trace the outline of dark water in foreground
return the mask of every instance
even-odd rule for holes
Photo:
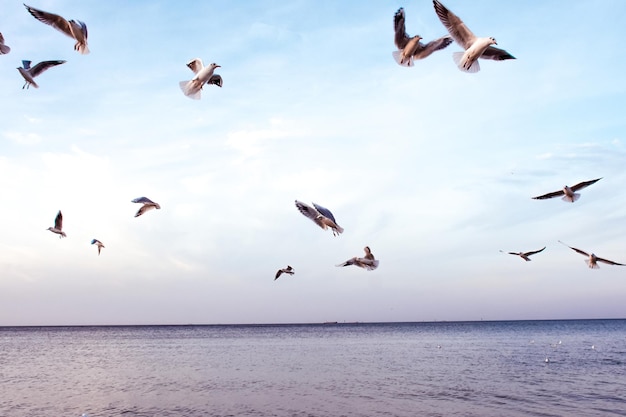
[[[55,327],[51,328],[0,328],[0,416],[55,417],[108,416],[424,416],[626,416],[626,320],[593,320],[585,321],[540,321],[455,323],[414,323],[248,326]]]

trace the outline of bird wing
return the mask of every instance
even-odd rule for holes
[[[195,58],[187,63],[187,65],[196,75],[204,67],[201,59],[199,58]]]
[[[429,54],[435,51],[440,50],[445,48],[453,42],[453,39],[449,36],[444,36],[442,37],[427,43],[423,45],[422,49]]]
[[[214,74],[208,79],[207,84],[213,84],[219,86],[217,87],[221,87],[223,86],[223,82],[222,77],[218,74]]]
[[[74,32],[74,28],[75,28],[79,29],[84,39],[87,40],[88,36],[87,26],[84,22],[77,20],[70,20],[69,22],[70,28],[72,31],[73,36],[75,39],[79,39],[78,37]]]
[[[335,265],[338,267],[343,267],[351,265],[355,265],[353,264],[357,263],[357,258],[355,257],[352,258],[342,263]]]
[[[619,263],[602,258],[598,257],[596,257],[596,261],[601,262],[612,265],[617,265],[624,266],[624,264]]]
[[[51,26],[70,37],[74,37],[71,30],[69,22],[64,18],[56,14],[51,13],[36,9],[27,5],[24,5],[31,15],[40,21]]]
[[[483,52],[483,54],[479,57],[485,59],[498,60],[517,59],[506,51],[502,49],[490,46]]]
[[[30,69],[30,75],[34,78],[48,69],[54,66],[62,64],[66,62],[67,61],[61,60],[53,60],[51,61],[44,61],[40,62],[31,68]]]
[[[543,248],[539,250],[527,252],[524,253],[524,255],[528,256],[542,252],[546,247]]]
[[[410,39],[408,35],[405,30],[405,18],[404,9],[400,7],[394,16],[394,25],[395,35],[394,40],[396,45],[398,49],[404,49]]]
[[[476,37],[460,18],[450,11],[442,4],[437,0],[433,0],[434,7],[437,14],[442,23],[456,42],[465,49],[468,49],[475,41]]]
[[[275,277],[274,281],[275,280],[279,278],[279,277],[283,272],[283,270],[281,269],[279,269],[276,274]]]
[[[4,37],[3,36],[1,32],[0,35],[0,43],[4,43],[5,41]]]
[[[62,230],[62,226],[63,218],[61,211],[60,210],[55,218],[55,228],[59,230]]]
[[[574,192],[584,188],[588,186],[593,184],[603,178],[599,178],[597,179],[596,179],[588,181],[584,181],[577,184],[571,187],[570,187]]]
[[[308,206],[308,205],[297,200],[296,199],[295,204],[299,211],[306,217],[316,222],[317,224],[317,219],[320,214],[317,210],[312,207]]]
[[[140,197],[132,200],[131,201],[131,202],[136,203],[140,203],[144,204],[149,203],[156,204],[148,198],[146,197]]]
[[[313,204],[313,205],[317,211],[323,215],[324,216],[332,220],[334,224],[336,221],[332,213],[327,209],[321,206],[314,203]]]
[[[590,256],[589,254],[584,251],[581,250],[570,246],[560,241],[558,242],[561,243],[566,246],[582,255],[586,256]]]
[[[552,192],[542,195],[534,197],[531,198],[533,199],[547,199],[556,197],[561,196],[565,194],[563,190],[559,190],[559,191]]]

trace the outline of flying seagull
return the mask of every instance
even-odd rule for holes
[[[394,40],[398,50],[391,53],[397,63],[402,66],[410,67],[414,65],[414,60],[426,58],[434,52],[446,48],[452,41],[451,36],[445,36],[425,44],[419,41],[424,38],[418,35],[411,37],[406,33],[405,26],[405,13],[403,8],[400,8],[394,16],[394,24],[395,36]]]
[[[294,273],[294,271],[292,267],[288,265],[286,268],[279,269],[276,274],[274,280],[278,279],[281,275],[281,274],[285,273],[291,275],[295,274]]]
[[[137,212],[134,217],[136,217],[140,216],[146,212],[147,211],[153,209],[160,209],[160,205],[159,204],[152,201],[146,197],[140,197],[132,200],[131,202],[135,203],[139,203],[143,204],[142,206]]]
[[[180,87],[184,94],[192,99],[199,100],[201,97],[201,91],[205,83],[217,85],[218,87],[222,87],[223,83],[221,75],[214,74],[214,70],[221,66],[215,63],[211,63],[208,67],[204,67],[201,58],[195,58],[187,63],[187,65],[196,75],[192,80],[179,82]]]
[[[452,37],[459,45],[465,49],[465,52],[457,52],[453,53],[453,58],[459,69],[466,72],[474,73],[480,70],[478,58],[498,60],[516,59],[513,56],[504,50],[492,46],[497,44],[496,40],[492,37],[487,37],[477,38],[463,22],[460,18],[446,8],[442,3],[437,0],[433,0],[435,10],[440,20],[447,29]]]
[[[3,36],[1,32],[0,35],[0,55],[3,54],[7,54],[9,53],[11,49],[9,46],[5,45],[5,41]]]
[[[58,15],[33,8],[25,4],[24,5],[29,12],[29,13],[38,20],[53,27],[68,36],[76,40],[74,47],[75,50],[84,55],[89,53],[87,42],[88,35],[86,23],[76,20],[68,20]]]
[[[62,231],[62,227],[63,217],[61,212],[60,209],[55,218],[55,222],[54,227],[49,227],[47,230],[60,235],[59,238],[66,237],[66,233]]]
[[[52,67],[58,65],[63,64],[67,61],[62,60],[58,60],[44,61],[40,62],[31,68],[31,61],[27,60],[22,60],[23,67],[18,67],[17,69],[25,80],[25,83],[22,89],[26,88],[27,89],[32,85],[33,87],[38,88],[38,84],[33,79],[48,69]]]
[[[98,255],[100,255],[101,249],[106,247],[100,241],[96,239],[92,239],[91,244],[94,245],[94,244],[97,245],[98,253]]]
[[[337,236],[345,230],[338,225],[332,213],[327,209],[314,203],[312,207],[295,199],[295,205],[302,214],[313,221],[325,231],[329,227],[332,231],[334,236]]]
[[[526,261],[532,261],[530,260],[529,256],[542,252],[546,247],[543,248],[539,250],[526,252],[506,252],[509,254],[513,255],[517,255],[519,256]],[[500,250],[500,252],[505,252],[501,250]]]
[[[354,257],[342,263],[335,266],[339,267],[343,267],[353,265],[363,268],[367,270],[374,270],[379,266],[379,261],[375,259],[368,245],[364,249],[365,253],[365,257],[362,258],[358,257]]]
[[[597,179],[586,181],[581,182],[571,187],[565,185],[562,190],[552,192],[542,195],[531,198],[540,200],[547,199],[562,196],[562,200],[568,202],[575,202],[580,198],[580,194],[575,192],[593,184],[603,178],[602,177]]]
[[[566,246],[580,254],[589,258],[585,261],[591,269],[600,269],[596,262],[602,262],[611,265],[616,265],[625,266],[625,264],[619,263],[598,257],[594,253],[589,254],[586,252],[576,248],[570,246],[564,243],[559,240],[559,244],[560,243]]]

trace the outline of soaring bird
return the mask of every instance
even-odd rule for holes
[[[94,244],[97,245],[98,253],[98,255],[100,255],[101,249],[106,247],[100,241],[96,239],[92,239],[91,244],[94,245]]]
[[[447,29],[452,37],[459,45],[465,49],[465,52],[457,52],[453,53],[453,58],[459,69],[466,72],[474,73],[481,70],[477,58],[497,60],[501,60],[516,59],[513,56],[504,50],[492,46],[497,44],[496,40],[492,37],[485,37],[479,38],[475,36],[463,22],[460,18],[450,11],[438,0],[433,0],[435,10],[440,20]]]
[[[412,37],[407,34],[405,28],[405,13],[403,8],[400,8],[394,16],[394,25],[395,35],[394,40],[398,50],[391,53],[397,63],[402,66],[410,67],[414,65],[414,60],[426,58],[434,52],[446,48],[452,41],[451,36],[445,36],[425,44],[419,41],[424,38],[418,35]]]
[[[55,218],[55,222],[54,227],[50,227],[46,230],[48,230],[54,233],[59,234],[59,238],[66,237],[66,233],[62,231],[62,227],[63,217],[61,212],[60,209]]]
[[[160,205],[159,204],[152,201],[146,197],[140,197],[132,200],[131,202],[135,203],[139,203],[143,204],[137,212],[134,217],[136,217],[140,216],[146,212],[147,211],[153,209],[160,209]]]
[[[58,15],[33,8],[25,4],[24,5],[29,12],[29,13],[38,20],[53,27],[68,36],[76,40],[74,47],[75,50],[82,54],[88,54],[89,51],[87,43],[88,33],[86,24],[77,20],[68,20]]]
[[[214,70],[221,66],[215,63],[211,63],[208,67],[204,67],[201,58],[195,58],[187,63],[187,65],[196,75],[192,80],[179,82],[180,87],[185,95],[193,99],[199,100],[201,97],[201,91],[204,84],[213,84],[222,87],[223,83],[222,77],[218,74],[214,74]]]
[[[575,192],[593,184],[601,179],[602,177],[597,179],[586,181],[581,182],[571,187],[565,185],[562,190],[552,192],[531,198],[536,199],[547,199],[562,196],[562,200],[568,202],[575,202],[580,198],[580,194]]]
[[[67,61],[62,60],[58,60],[44,61],[40,62],[31,68],[31,61],[27,60],[22,60],[23,67],[18,67],[17,69],[25,80],[25,83],[22,89],[26,88],[28,89],[31,85],[36,88],[38,88],[38,86],[34,80],[34,78],[50,68],[57,65],[63,64]]]
[[[3,36],[1,32],[0,35],[0,55],[3,54],[7,54],[9,53],[11,49],[9,46],[5,45],[5,41]]]
[[[363,268],[367,270],[374,270],[379,266],[379,261],[375,259],[368,245],[364,249],[366,255],[362,258],[358,257],[354,257],[342,263],[335,266],[339,267],[343,267],[353,265]]]
[[[289,264],[286,268],[279,269],[276,274],[274,280],[278,279],[283,273],[291,275],[293,275],[295,271],[293,269]]]
[[[547,247],[543,247],[542,249],[533,251],[525,252],[507,252],[508,254],[515,255],[519,256],[526,261],[530,261],[532,260],[528,257],[530,256],[541,252]],[[504,251],[500,250],[500,251],[504,253]]]
[[[580,254],[589,258],[585,261],[591,269],[600,269],[596,262],[602,262],[610,265],[614,265],[625,266],[625,264],[619,263],[602,258],[598,257],[594,253],[589,254],[586,252],[576,248],[570,246],[564,243],[559,240],[559,242]]]
[[[337,236],[342,233],[344,229],[338,225],[332,213],[327,209],[314,203],[312,207],[295,199],[295,205],[302,214],[313,221],[325,231],[329,227],[332,231],[334,236]]]

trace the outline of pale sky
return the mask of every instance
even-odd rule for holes
[[[283,323],[288,322],[626,318],[626,267],[601,264],[599,270],[588,269],[584,258],[557,241],[626,264],[626,119],[626,56],[624,52],[626,1],[443,1],[477,36],[491,36],[517,60],[482,62],[479,74],[462,73],[454,64],[451,53],[462,50],[456,43],[407,69],[393,61],[393,16],[399,7],[405,7],[407,32],[430,40],[447,34],[429,0],[417,1],[106,1],[39,0],[28,5],[88,24],[90,55],[75,53],[72,39],[33,18],[19,1],[4,1],[0,29],[11,52],[0,57],[0,87],[4,103],[0,117],[0,176],[2,227],[0,238],[0,325]],[[177,84],[194,76],[185,64],[195,57],[219,64],[224,87],[206,86],[200,102],[184,97]],[[346,232],[337,238],[301,215],[294,206],[295,199],[328,207]],[[37,77],[39,89],[22,90],[21,60],[68,60]],[[531,197],[602,176],[574,204]],[[381,264],[376,271],[334,265],[362,254],[367,244]],[[163,207],[134,219],[138,206],[130,201],[144,195]],[[63,210],[65,240],[48,231],[58,210]],[[536,250],[548,246],[530,262],[499,252]],[[290,264],[297,273],[273,281],[276,270]],[[95,237],[106,245],[100,256],[90,242]]]

